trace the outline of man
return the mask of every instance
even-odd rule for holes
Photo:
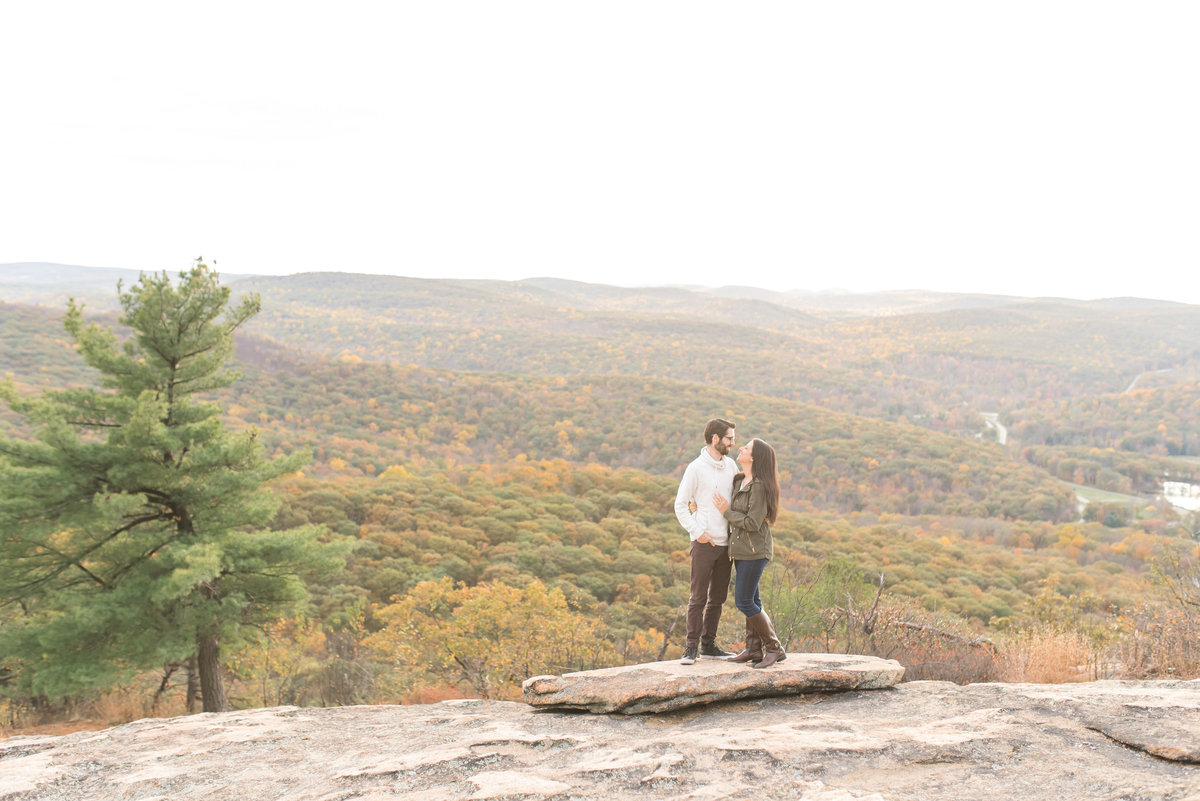
[[[732,497],[733,478],[738,471],[736,462],[727,455],[734,443],[734,423],[719,418],[708,421],[704,431],[705,446],[697,457],[685,470],[675,501],[675,516],[690,535],[691,586],[687,611],[685,652],[681,664],[694,664],[698,655],[721,658],[733,655],[717,646],[715,640],[723,604],[727,598],[732,565],[728,555],[728,523],[712,501],[715,493],[728,500]]]

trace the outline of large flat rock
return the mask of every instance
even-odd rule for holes
[[[371,706],[318,709],[276,708],[137,722],[98,732],[0,739],[0,801],[460,801],[758,801],[772,797],[804,801],[1200,801],[1200,772],[1195,746],[1200,740],[1200,682],[1171,681],[1049,685],[902,683],[885,692],[853,691],[727,702],[652,715],[605,715],[538,709],[514,702],[456,701],[424,706]]]
[[[720,659],[703,659],[692,665],[685,665],[676,660],[565,674],[561,676],[535,676],[523,683],[524,700],[532,706],[553,709],[574,709],[600,713],[659,713],[722,701],[795,695],[818,692],[881,689],[892,687],[902,679],[905,670],[897,661],[865,656],[834,654],[789,654],[786,660],[764,669],[754,669],[748,664],[736,664]]]

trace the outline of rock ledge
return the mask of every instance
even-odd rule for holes
[[[896,661],[866,656],[831,654],[789,654],[786,660],[761,670],[719,659],[702,659],[692,666],[676,661],[660,662],[565,674],[561,676],[534,676],[523,684],[524,700],[532,706],[551,709],[573,709],[601,713],[639,714],[664,712],[722,701],[795,695],[817,692],[882,689],[894,686],[904,676],[904,668]]]
[[[0,801],[211,801],[216,798],[267,801],[642,801],[757,801],[769,797],[799,801],[972,801],[976,799],[1019,799],[1023,801],[1200,801],[1200,682],[1171,681],[1046,685],[903,683],[885,692],[852,691],[717,703],[655,715],[604,715],[539,709],[515,702],[456,701],[424,706],[370,706],[317,709],[276,708],[136,722],[103,731],[0,740]]]

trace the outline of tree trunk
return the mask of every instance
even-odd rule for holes
[[[197,635],[198,663],[203,712],[224,712],[229,710],[221,673],[219,643],[215,635]]]
[[[187,679],[186,702],[186,711],[189,715],[195,713],[195,702],[200,696],[200,685],[195,656],[193,655],[188,658],[185,663],[185,667]]]
[[[171,677],[180,666],[180,663],[166,663],[164,666],[163,677],[158,688],[154,694],[151,703],[151,711],[156,710],[162,696],[168,688]]]

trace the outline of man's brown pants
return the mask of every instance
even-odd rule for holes
[[[686,622],[686,647],[696,647],[702,643],[709,644],[714,643],[723,606],[728,594],[732,565],[728,555],[728,546],[718,546],[692,541],[690,551],[691,573],[690,593]]]

